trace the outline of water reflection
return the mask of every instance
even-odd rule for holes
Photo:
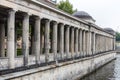
[[[109,63],[96,71],[91,74],[87,76],[82,79],[79,80],[120,80],[120,54],[118,54],[117,57],[117,59]]]

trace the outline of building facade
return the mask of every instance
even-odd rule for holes
[[[58,63],[63,60],[67,60],[83,58],[89,57],[107,52],[110,52],[115,50],[115,34],[113,34],[99,27],[94,23],[86,21],[68,14],[59,10],[53,6],[51,5],[47,5],[50,3],[44,3],[44,1],[40,0],[1,0],[0,3],[0,54],[0,58],[1,62],[0,66],[0,70],[10,69],[14,69],[18,67],[27,66],[35,64],[39,64],[44,63],[54,62]],[[18,50],[16,46],[17,40],[17,36],[18,36],[17,32],[18,27],[21,27],[22,33],[21,32],[22,44],[22,56],[17,56],[17,50]],[[6,50],[5,47],[5,39],[7,39],[6,42]]]

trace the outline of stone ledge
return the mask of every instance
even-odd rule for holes
[[[26,75],[30,75],[31,74],[45,71],[56,68],[68,65],[75,63],[81,62],[87,60],[93,59],[100,56],[104,56],[108,54],[108,53],[111,54],[109,53],[114,53],[114,51],[110,52],[107,52],[103,54],[96,55],[92,57],[89,57],[76,60],[72,61],[69,61],[65,62],[52,65],[44,66],[45,67],[40,67],[35,69],[31,69],[19,72],[12,73],[0,76],[0,80],[3,79],[13,78],[22,76]]]

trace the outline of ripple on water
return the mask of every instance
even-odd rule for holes
[[[115,55],[117,56],[117,59],[112,61],[112,62],[109,63],[99,69],[91,74],[87,76],[82,79],[79,80],[120,80],[120,54]]]

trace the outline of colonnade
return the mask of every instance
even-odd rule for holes
[[[36,57],[36,64],[40,64],[40,55],[43,54],[45,55],[45,62],[48,63],[49,61],[49,54],[53,54],[54,56],[54,61],[62,60],[64,59],[73,58],[73,59],[78,57],[81,58],[85,57],[92,56],[97,53],[112,50],[114,50],[114,38],[109,37],[101,35],[90,30],[86,30],[78,27],[69,25],[70,24],[65,24],[61,22],[59,22],[45,18],[37,16],[38,15],[29,15],[28,13],[15,11],[13,10],[9,10],[8,12],[8,16],[6,19],[7,23],[2,23],[2,19],[0,25],[0,55],[1,57],[5,57],[5,51],[4,46],[5,46],[4,42],[5,36],[5,25],[7,25],[7,42],[6,55],[8,58],[9,68],[15,68],[15,54],[17,54],[15,48],[16,41],[15,43],[15,29],[17,26],[15,25],[15,21],[19,19],[20,19],[22,26],[22,53],[24,56],[23,58],[24,66],[28,66],[29,62],[28,63],[29,59],[30,43],[29,37],[30,31],[30,23],[32,22],[34,26],[32,27],[34,28],[33,35],[34,36],[32,44],[33,55],[34,53]],[[86,26],[90,27],[89,25]]]

